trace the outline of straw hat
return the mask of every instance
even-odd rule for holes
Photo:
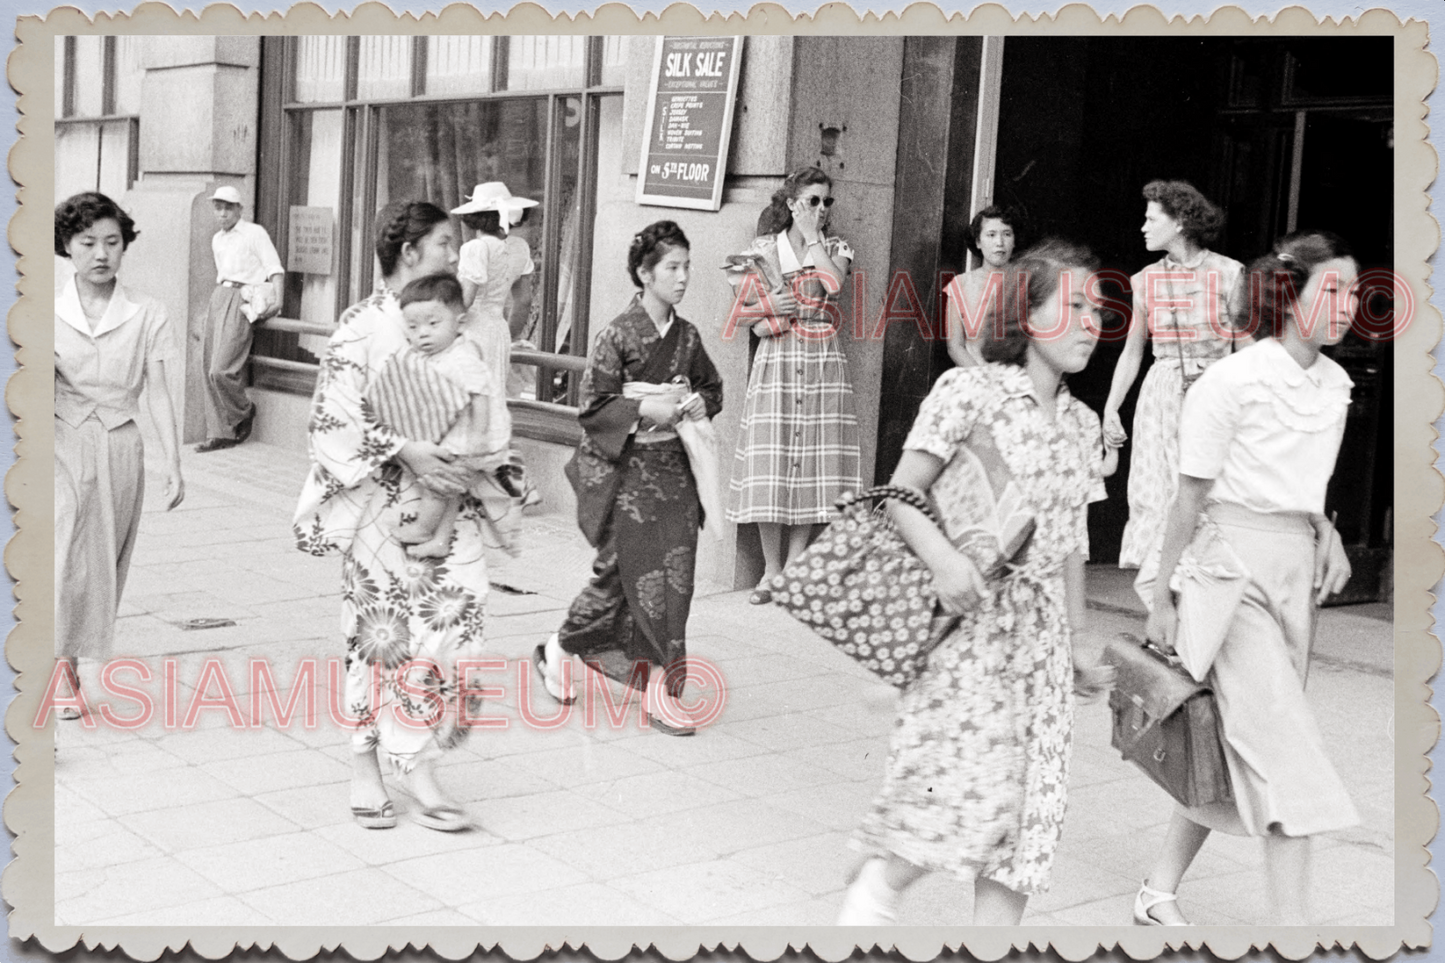
[[[529,198],[513,196],[503,182],[487,182],[476,186],[469,200],[462,205],[451,210],[452,214],[464,214],[488,211],[496,211],[504,229],[512,223],[514,216],[525,209],[537,206],[538,202]]]

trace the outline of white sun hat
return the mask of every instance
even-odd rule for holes
[[[522,210],[537,206],[538,202],[532,199],[523,197],[514,197],[503,182],[488,182],[475,186],[470,199],[462,205],[451,210],[451,214],[464,214],[488,211],[497,211],[504,230],[513,223]]]

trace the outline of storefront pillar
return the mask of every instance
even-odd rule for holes
[[[181,402],[180,423],[184,442],[203,440],[203,377],[200,354],[208,300],[216,282],[210,240],[216,229],[209,196],[219,184],[231,184],[241,191],[247,218],[253,217],[259,107],[259,38],[228,36],[149,38],[142,55],[144,69],[137,181],[122,202],[141,228],[145,240],[127,254],[127,283],[165,303],[171,318],[178,356],[185,360],[170,371],[172,397]]]

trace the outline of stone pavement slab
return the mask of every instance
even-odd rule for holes
[[[488,647],[507,667],[484,680],[499,689],[482,713],[500,729],[478,729],[438,767],[438,779],[480,824],[476,831],[451,835],[424,830],[405,818],[415,802],[398,781],[387,780],[402,821],[394,831],[368,832],[353,824],[346,804],[350,737],[331,716],[326,661],[338,659],[339,561],[306,557],[291,547],[288,519],[307,464],[298,453],[251,444],[209,455],[184,455],[189,500],[171,514],[147,506],[116,645],[153,669],[149,682],[123,676],[160,702],[163,661],[172,660],[181,711],[197,706],[194,728],[167,728],[158,705],[150,724],[133,730],[65,723],[56,731],[56,898],[59,923],[142,925],[374,925],[650,924],[807,925],[831,923],[855,857],[847,839],[880,785],[897,694],[782,613],[715,586],[702,586],[694,606],[689,652],[717,665],[729,700],[718,722],[689,739],[669,738],[638,724],[635,703],[623,727],[610,726],[595,699],[622,700],[620,688],[587,675],[577,682],[595,701],[564,713],[539,691],[525,661],[561,620],[593,558],[568,518],[528,516],[522,557],[494,559]],[[1361,811],[1362,825],[1316,842],[1315,895],[1321,921],[1384,924],[1393,916],[1392,633],[1378,606],[1324,610],[1309,694],[1327,744]],[[1051,890],[1031,900],[1026,922],[1126,925],[1134,890],[1161,845],[1172,802],[1111,749],[1108,709],[1100,702],[1077,709],[1069,808]],[[1267,920],[1259,842],[1215,835],[1202,852],[1179,894],[1188,913],[1201,924]],[[950,925],[969,918],[972,896],[968,882],[934,874],[912,887],[899,910],[904,925]],[[1096,566],[1088,572],[1093,628],[1103,634],[1143,628],[1129,573]],[[282,724],[269,702],[252,726],[253,661],[269,666],[283,707],[303,659],[320,660],[302,695],[313,699],[317,725]],[[186,630],[199,617],[230,618],[234,626]],[[237,728],[223,704],[228,693],[245,719]],[[133,716],[137,703],[118,700],[117,713]],[[97,665],[81,671],[92,693]]]

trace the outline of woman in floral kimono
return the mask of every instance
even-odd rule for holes
[[[674,307],[684,296],[690,272],[689,241],[674,221],[654,222],[633,238],[628,259],[628,273],[642,292],[627,310],[597,335],[583,380],[580,421],[585,433],[567,473],[577,491],[579,526],[598,552],[592,579],[572,604],[564,624],[535,654],[535,664],[550,694],[567,705],[575,698],[562,669],[570,655],[577,655],[607,675],[647,694],[653,665],[664,671],[650,698],[658,701],[664,688],[671,705],[648,704],[652,727],[672,735],[692,735],[687,715],[675,702],[685,680],[685,633],[692,595],[698,530],[703,521],[697,483],[676,427],[680,420],[712,419],[722,407],[722,383],[695,327],[675,314]]]
[[[409,814],[416,823],[443,832],[469,827],[468,816],[445,796],[434,779],[433,760],[466,737],[456,662],[480,653],[488,578],[483,555],[482,521],[476,501],[464,497],[449,553],[443,558],[410,558],[395,531],[413,515],[424,488],[449,497],[464,493],[467,474],[438,443],[404,437],[378,420],[368,394],[390,361],[408,346],[396,293],[415,278],[456,269],[455,233],[445,212],[426,202],[400,202],[383,209],[376,222],[376,251],[384,279],[379,291],[345,311],[332,338],[319,376],[309,429],[312,469],[301,496],[294,524],[299,548],[319,556],[335,550],[343,556],[341,630],[346,642],[345,710],[357,720],[350,801],[355,821],[367,828],[391,828],[397,819],[381,777],[377,752],[385,752],[395,772],[407,774],[419,807]],[[506,418],[505,406],[492,404],[493,417]]]

